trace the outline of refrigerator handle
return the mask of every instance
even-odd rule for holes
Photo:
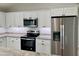
[[[63,36],[62,26],[60,24],[60,49],[62,49],[62,48],[63,40],[62,42],[63,39],[62,34]]]
[[[63,26],[63,30],[62,28],[63,34],[62,32],[63,36],[62,34],[62,38],[63,42],[62,40],[63,46],[63,50],[64,48],[64,24]]]
[[[60,45],[61,55],[63,55],[64,45],[64,25],[60,25]]]

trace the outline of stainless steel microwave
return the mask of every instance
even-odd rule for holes
[[[23,23],[24,27],[28,27],[32,25],[36,25],[34,26],[38,27],[38,18],[32,19],[28,19],[24,18]]]

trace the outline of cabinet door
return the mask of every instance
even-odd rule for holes
[[[6,23],[7,27],[14,27],[15,22],[14,21],[14,16],[16,16],[12,13],[6,13]]]
[[[36,52],[43,53],[50,55],[51,55],[51,44],[50,40],[37,39],[36,42]]]
[[[51,25],[51,19],[50,10],[42,10],[38,11],[38,26],[41,27],[50,27]]]
[[[51,9],[51,16],[62,16],[63,14],[63,8],[53,8],[55,9]]]
[[[21,27],[23,27],[23,12],[19,12],[19,19],[17,19],[16,24],[18,21],[18,26]]]
[[[37,18],[37,11],[28,11],[23,13],[24,17],[24,18],[29,19],[31,17],[33,19]]]
[[[32,19],[38,18],[37,13],[37,11],[31,11],[31,15]]]
[[[10,48],[14,48],[14,39],[10,37],[7,37],[7,47]]]
[[[1,37],[3,38],[0,38],[0,47],[6,47],[6,43],[7,45],[5,37]]]
[[[29,19],[30,16],[31,18],[31,12],[27,11],[28,12],[23,12],[23,16],[25,19]]]
[[[0,27],[5,27],[5,13],[4,12],[0,12]]]
[[[7,47],[9,48],[16,49],[20,49],[20,38],[19,38],[7,37]]]
[[[21,12],[10,12],[6,14],[6,25],[9,27],[23,27],[23,13]]]
[[[21,12],[14,12],[14,19],[15,17],[14,22],[14,26],[17,27],[23,27],[23,13]]]
[[[2,40],[2,45],[3,47],[7,47],[7,42],[6,37],[3,37]]]
[[[1,37],[0,39],[0,47],[2,47],[2,46],[3,41]]]
[[[14,48],[18,50],[19,49],[20,51],[21,47],[20,42],[20,38],[14,38]]]
[[[73,15],[78,15],[78,8],[76,7],[65,7],[67,8],[63,8],[63,12],[64,10],[63,14],[67,16],[70,15],[68,16]]]
[[[44,40],[43,44],[44,43],[45,44],[41,46],[44,47],[43,50],[43,52],[50,55],[51,53],[51,41],[49,40]],[[47,52],[46,53],[46,51],[47,51]]]
[[[40,39],[36,39],[36,52],[43,53],[42,50],[41,40]]]

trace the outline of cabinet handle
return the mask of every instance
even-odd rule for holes
[[[62,14],[62,16],[65,16],[65,14]]]
[[[18,27],[21,27],[19,24]]]
[[[8,26],[11,27],[11,26],[12,25]]]
[[[43,40],[42,42],[44,42]]]
[[[14,42],[14,40],[11,41]]]
[[[44,45],[44,43],[41,44]]]
[[[32,17],[29,17],[29,19],[32,19]]]
[[[47,26],[43,26],[41,27],[45,27]]]

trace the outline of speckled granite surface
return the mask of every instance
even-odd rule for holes
[[[42,54],[34,52],[30,51],[18,50],[13,49],[9,48],[0,47],[0,56],[47,56],[49,55],[44,54],[40,53]]]

